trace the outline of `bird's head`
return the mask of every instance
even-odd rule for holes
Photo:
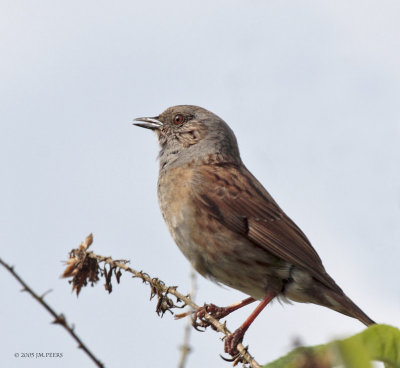
[[[220,117],[205,109],[197,106],[189,105],[177,105],[169,108],[159,115],[155,117],[149,117],[135,118],[134,125],[152,130],[156,133],[160,147],[160,164],[162,168],[171,165],[179,165],[194,161],[198,161],[202,162],[210,160],[214,160],[221,162],[240,163],[240,157],[236,138],[233,132],[227,124]]]

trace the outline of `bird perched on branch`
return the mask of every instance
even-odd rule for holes
[[[135,125],[152,130],[156,133],[160,147],[159,158],[158,198],[163,217],[175,242],[186,257],[200,274],[212,280],[244,292],[248,298],[234,305],[223,308],[210,304],[200,308],[194,315],[202,320],[198,325],[205,327],[208,323],[202,318],[206,312],[218,319],[241,307],[257,300],[261,302],[247,320],[225,340],[225,351],[233,356],[237,354],[237,344],[241,342],[247,329],[264,307],[274,298],[321,305],[359,320],[367,326],[374,323],[357,305],[350,300],[325,270],[320,258],[305,235],[278,205],[267,191],[242,163],[235,134],[222,119],[204,108],[189,105],[173,106],[156,117],[135,118]]]

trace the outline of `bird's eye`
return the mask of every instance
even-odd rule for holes
[[[175,114],[174,120],[174,124],[179,125],[181,125],[184,121],[184,116],[181,114],[177,114],[176,116]]]

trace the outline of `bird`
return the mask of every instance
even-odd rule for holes
[[[198,273],[215,282],[238,290],[249,296],[242,301],[227,307],[218,307],[213,304],[206,305],[194,313],[201,320],[207,312],[219,319],[248,304],[259,300],[258,306],[242,325],[225,339],[224,351],[234,357],[238,355],[237,345],[243,341],[244,334],[261,311],[274,299],[320,305],[356,319],[368,326],[375,323],[347,296],[326,271],[319,256],[302,230],[289,218],[259,181],[255,178],[242,162],[235,134],[226,122],[215,114],[201,107],[192,105],[178,105],[169,108],[156,117],[142,117],[134,119],[134,125],[151,130],[156,134],[159,145],[159,172],[157,190],[161,213],[176,244]],[[206,327],[207,323],[204,319],[199,325]]]

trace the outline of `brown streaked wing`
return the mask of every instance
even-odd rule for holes
[[[266,190],[244,166],[239,167],[232,164],[215,164],[213,165],[204,165],[198,168],[194,176],[196,190],[193,194],[201,206],[205,206],[213,217],[228,228],[241,234],[257,245],[265,249],[274,255],[309,272],[312,276],[328,287],[334,290],[341,290],[334,281],[326,272],[318,255],[303,232],[297,226],[281,209]]]

